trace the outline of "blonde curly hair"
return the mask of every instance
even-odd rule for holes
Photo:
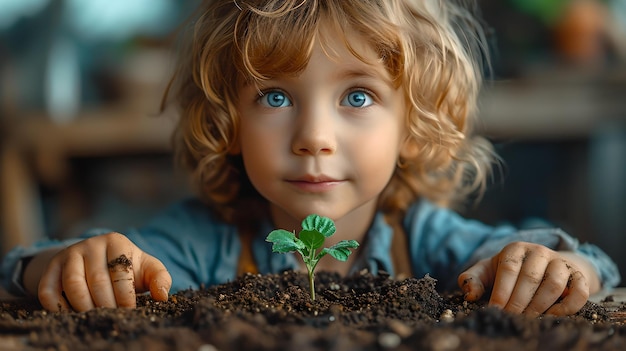
[[[260,81],[277,76],[298,74],[306,67],[321,24],[333,23],[340,33],[357,32],[372,45],[408,102],[406,118],[411,157],[399,159],[395,172],[379,199],[379,208],[389,216],[401,216],[411,203],[422,196],[445,207],[459,204],[470,194],[483,189],[494,158],[491,144],[483,138],[472,134],[477,112],[477,101],[487,52],[482,28],[468,9],[448,0],[206,0],[188,28],[189,46],[183,49],[179,66],[164,97],[164,103],[170,97],[175,99],[180,111],[180,120],[173,139],[176,157],[182,165],[192,171],[194,182],[201,196],[223,220],[234,222],[244,206],[266,203],[249,182],[240,157],[235,152],[238,142],[237,86],[243,82]],[[348,38],[344,38],[346,46],[358,57],[358,53],[350,47]]]

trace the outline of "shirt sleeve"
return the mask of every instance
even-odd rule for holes
[[[427,201],[420,201],[409,209],[404,223],[408,236],[414,274],[418,276],[429,274],[439,280],[442,287],[449,290],[457,288],[457,278],[459,274],[481,259],[490,257],[496,254],[507,244],[518,241],[533,242],[558,251],[574,251],[586,258],[596,270],[604,288],[613,288],[620,282],[620,275],[616,265],[602,250],[595,246],[587,243],[581,245],[577,240],[558,228],[547,228],[527,230],[520,230],[510,225],[490,226],[475,220],[464,218],[455,212],[448,209],[438,207]]]
[[[9,251],[2,259],[0,271],[0,281],[4,289],[10,294],[14,296],[25,296],[26,292],[23,286],[22,278],[24,266],[24,262],[39,253],[43,251],[57,247],[68,246],[81,240],[75,238],[63,241],[55,240],[42,240],[29,247],[18,246]]]

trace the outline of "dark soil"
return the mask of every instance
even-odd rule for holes
[[[69,312],[47,313],[34,301],[5,302],[0,305],[0,350],[183,350],[203,351],[226,350],[429,350],[443,351],[452,350],[626,350],[626,330],[623,317],[626,308],[621,304],[611,309],[589,302],[577,315],[559,318],[548,316],[538,318],[510,315],[481,303],[465,303],[460,294],[442,295],[435,290],[436,281],[429,277],[396,281],[384,275],[374,276],[364,272],[344,278],[328,273],[318,273],[316,277],[317,299],[310,300],[306,275],[292,271],[275,275],[246,275],[231,283],[204,289],[183,291],[171,296],[168,302],[156,302],[144,295],[138,297],[138,308],[133,310],[100,308],[84,313]]]

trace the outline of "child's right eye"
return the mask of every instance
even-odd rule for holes
[[[286,94],[280,91],[272,91],[265,93],[259,98],[259,102],[263,105],[268,107],[272,107],[274,108],[291,106],[292,104]]]

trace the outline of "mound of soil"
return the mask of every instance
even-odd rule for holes
[[[271,275],[246,275],[230,283],[204,289],[183,291],[171,296],[167,302],[157,302],[144,295],[138,297],[138,308],[133,310],[100,308],[85,313],[69,312],[47,313],[34,301],[5,302],[0,305],[0,350],[180,350],[184,351],[245,350],[433,350],[437,351],[460,350],[626,350],[626,329],[623,318],[625,307],[621,305],[611,310],[591,301],[575,316],[530,318],[508,314],[480,303],[465,303],[460,294],[438,294],[435,288],[436,281],[429,277],[418,279],[394,280],[383,274],[374,277],[365,271],[348,278],[320,271],[316,277],[316,300],[312,301],[308,292],[308,282],[305,274],[293,272]]]

